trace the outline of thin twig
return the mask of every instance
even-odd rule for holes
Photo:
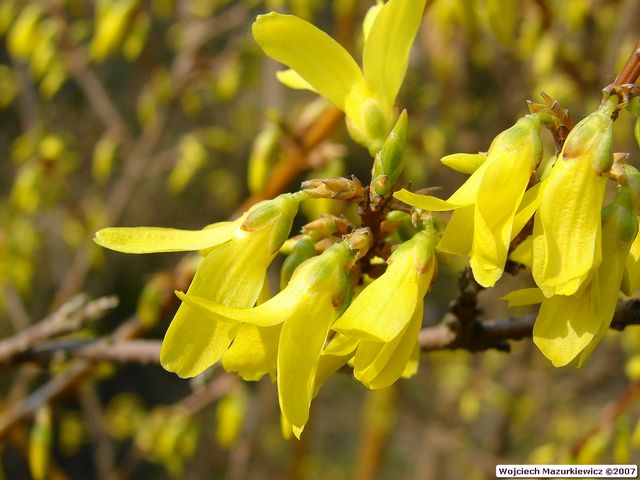
[[[84,296],[80,295],[67,302],[53,314],[30,327],[0,342],[0,365],[7,363],[14,357],[43,341],[58,335],[76,330],[88,319],[99,318],[117,306],[118,302],[117,297],[107,296],[88,302]]]

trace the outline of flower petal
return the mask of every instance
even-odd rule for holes
[[[377,14],[370,31],[366,39],[363,54],[363,68],[365,81],[370,91],[388,104],[393,104],[405,76],[409,59],[409,53],[422,20],[422,14],[426,0],[389,0]]]
[[[555,295],[572,295],[585,283],[598,266],[601,249],[601,240],[600,213],[603,202],[607,176],[597,174],[592,166],[590,157],[567,160],[559,159],[550,175],[543,183],[540,194],[540,203],[535,217],[533,247],[534,254],[532,273],[537,284],[547,297]]]
[[[294,70],[290,69],[280,71],[276,72],[276,76],[278,80],[284,85],[292,89],[303,90],[307,90],[312,91],[317,93],[315,89]]]
[[[200,230],[184,230],[156,227],[106,228],[99,230],[94,239],[97,244],[110,249],[125,253],[150,253],[203,250],[226,242],[233,237],[239,225],[235,222],[221,222]]]
[[[565,366],[574,359],[592,340],[600,328],[600,320],[594,312],[589,290],[582,295],[567,296],[559,295],[544,300],[534,326],[533,333],[534,342],[542,352],[556,367]]]
[[[264,243],[258,238],[256,243],[250,236],[243,239],[225,243],[210,252],[199,267],[187,293],[191,296],[201,296],[239,308],[248,308],[255,304],[261,290],[267,268],[273,256],[264,250]],[[160,361],[164,368],[177,374],[182,377],[191,377],[200,373],[219,360],[240,328],[240,323],[226,319],[218,315],[205,312],[184,302],[178,310],[167,331],[161,348]]]
[[[278,347],[277,376],[279,400],[283,415],[294,427],[294,433],[297,437],[308,420],[310,406],[314,391],[315,377],[321,352],[327,337],[329,327],[335,316],[335,310],[332,304],[331,294],[323,293],[299,300],[297,309],[283,324]]]
[[[247,381],[258,381],[267,373],[275,382],[276,376],[277,351],[281,325],[277,325],[270,327],[258,327],[248,324],[244,324],[240,328],[231,345],[222,358],[222,365],[226,371],[236,373]]]
[[[487,160],[487,154],[485,153],[470,154],[466,153],[457,153],[455,154],[451,154],[446,156],[441,159],[441,163],[456,171],[466,174],[472,174]]]
[[[540,289],[536,287],[534,288],[526,288],[513,291],[502,297],[500,299],[508,302],[508,308],[542,303],[545,298]]]
[[[441,239],[437,246],[437,250],[444,253],[463,256],[469,256],[472,246],[474,230],[474,205],[470,205],[455,210],[451,216]]]
[[[523,196],[514,219],[511,236],[511,240],[516,237],[529,221],[534,214],[538,207],[540,202],[540,191],[541,183],[537,183],[525,192]]]
[[[416,304],[422,300],[420,294],[415,272],[412,275],[410,264],[405,269],[399,262],[390,265],[385,273],[365,288],[351,304],[345,312],[335,323],[332,328],[336,331],[348,335],[380,342],[388,342],[397,337],[407,325],[415,309]]]
[[[347,51],[329,36],[310,23],[291,15],[284,15],[273,13],[259,16],[253,26],[253,34],[255,39],[267,55],[293,69],[321,95],[325,97],[344,111],[346,96],[355,84],[363,82],[362,74],[359,67]]]
[[[354,361],[354,376],[368,388],[373,389],[385,388],[393,384],[400,378],[407,367],[416,346],[418,334],[422,324],[423,312],[423,306],[421,302],[416,307],[411,319],[402,333],[392,341],[387,343],[364,341],[360,342]]]

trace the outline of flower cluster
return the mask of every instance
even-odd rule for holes
[[[469,263],[476,281],[482,286],[491,287],[502,276],[512,242],[533,216],[533,231],[514,253],[514,257],[530,267],[537,288],[513,292],[505,298],[513,305],[542,303],[533,332],[535,345],[557,366],[566,365],[580,355],[580,364],[588,356],[610,324],[621,287],[628,293],[637,288],[637,252],[631,249],[637,231],[638,189],[636,169],[620,162],[617,166],[625,171],[617,177],[620,191],[614,202],[603,209],[607,180],[614,163],[612,151],[614,99],[605,103],[571,130],[550,172],[538,180],[534,175],[543,157],[539,131],[549,112],[539,111],[523,117],[513,126],[496,137],[486,154],[454,155],[444,158],[442,162],[471,174],[468,180],[446,201],[433,197],[414,194],[405,190],[395,193],[396,198],[421,209],[434,211],[455,210],[438,245],[440,251],[470,257]]]
[[[299,437],[308,420],[311,402],[329,376],[348,364],[359,381],[368,388],[381,389],[416,373],[420,349],[417,341],[424,317],[424,299],[438,275],[437,251],[468,257],[475,280],[483,287],[493,287],[502,276],[509,259],[529,265],[536,288],[509,293],[510,304],[542,303],[534,329],[534,342],[557,367],[588,356],[609,326],[620,290],[631,295],[640,285],[640,240],[637,235],[640,210],[640,173],[612,155],[613,121],[619,107],[616,94],[569,132],[558,156],[543,162],[542,128],[567,128],[556,105],[531,105],[530,112],[497,136],[485,153],[448,155],[441,162],[471,176],[448,200],[399,189],[407,139],[408,114],[395,109],[394,102],[406,73],[411,45],[419,27],[425,0],[392,0],[372,7],[365,18],[362,71],[345,49],[316,27],[294,16],[272,13],[257,17],[252,34],[266,54],[292,68],[279,73],[279,80],[292,87],[312,89],[344,111],[351,138],[366,147],[373,157],[370,183],[366,189],[356,178],[315,179],[304,182],[301,191],[258,203],[235,221],[217,223],[196,231],[149,227],[103,229],[96,233],[97,244],[126,253],[197,251],[203,256],[187,293],[176,292],[182,302],[167,331],[161,350],[161,365],[182,377],[194,377],[220,360],[225,369],[253,382],[267,375],[276,383],[284,426]],[[288,238],[301,200],[314,198],[333,199],[355,203],[358,219],[324,215],[304,225],[301,234]],[[267,269],[279,252],[287,255],[280,269],[280,289],[272,297],[267,278]],[[618,197],[603,209],[608,178],[618,181]],[[431,212],[453,211],[444,230]],[[554,130],[554,139],[565,139]]]

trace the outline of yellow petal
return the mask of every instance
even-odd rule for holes
[[[423,305],[419,304],[412,315],[411,319],[401,334],[389,343],[361,341],[354,359],[354,376],[369,389],[379,389],[388,387],[397,381],[406,369],[416,345],[418,333],[422,325],[423,311]]]
[[[366,43],[367,38],[376,19],[381,10],[384,4],[379,0],[377,4],[370,7],[365,15],[363,22],[363,36]]]
[[[589,290],[582,295],[566,296],[558,295],[544,300],[534,326],[533,335],[534,342],[542,352],[556,367],[564,366],[571,362],[592,340],[600,328],[600,320],[593,310]]]
[[[110,249],[126,253],[147,253],[203,250],[226,242],[233,237],[239,225],[235,222],[220,222],[202,230],[183,230],[168,228],[153,227],[107,228],[98,231],[94,239],[97,244]]]
[[[319,392],[319,391],[329,377],[335,373],[346,364],[353,356],[357,347],[359,340],[353,337],[349,337],[345,335],[336,334],[329,343],[323,350],[319,360],[317,371],[315,376],[314,393],[314,398]]]
[[[589,157],[585,158],[580,157],[565,161],[560,157],[548,178],[543,182],[539,207],[536,213],[534,224],[533,252],[534,252],[532,273],[537,284],[547,297],[555,295],[572,295],[587,281],[598,265],[601,248],[600,212],[602,207],[607,176],[597,174],[593,168]]]
[[[512,234],[512,228],[517,208],[522,199],[531,174],[532,155],[528,152],[513,152],[509,150],[500,150],[496,155],[490,150],[476,200],[476,206],[474,214],[474,231],[470,262],[476,282],[485,287],[491,287],[502,275]]]
[[[456,171],[467,174],[472,174],[487,160],[487,153],[470,154],[466,153],[457,153],[455,154],[451,154],[444,157],[440,160],[443,164]]]
[[[415,276],[411,274],[410,267],[405,271],[401,268],[393,268],[393,263],[384,274],[365,288],[333,326],[333,329],[344,334],[370,340],[387,342],[392,340],[399,335],[409,321],[417,303],[421,300],[419,289]]]
[[[187,293],[191,295],[204,297],[239,308],[248,308],[255,304],[261,290],[267,268],[273,257],[264,247],[264,241],[247,236],[240,240],[231,241],[221,245],[209,253],[199,267]],[[218,361],[226,350],[240,327],[238,322],[228,320],[218,315],[204,312],[199,308],[183,303],[178,310],[167,331],[161,348],[160,361],[164,368],[177,374],[182,377],[191,377],[197,375]]]
[[[533,260],[533,236],[530,235],[524,240],[510,253],[509,258],[513,261],[522,264],[531,269]]]
[[[340,108],[344,110],[346,97],[355,84],[363,82],[361,71],[355,61],[344,48],[329,36],[311,24],[295,16],[272,13],[260,15],[253,25],[253,34],[255,39],[267,55],[288,66],[294,70],[320,94]]]
[[[540,192],[541,183],[537,183],[525,192],[523,196],[514,219],[511,236],[512,241],[522,230],[532,217],[539,206],[540,198],[539,194]]]
[[[282,323],[287,316],[296,306],[296,300],[295,296],[291,295],[293,289],[289,288],[284,290],[266,302],[253,308],[235,308],[209,300],[203,297],[190,294],[185,294],[179,291],[175,293],[181,300],[189,305],[199,309],[204,312],[222,317],[230,321],[242,322],[261,327],[270,327]]]
[[[290,88],[300,90],[309,90],[317,93],[314,88],[295,71],[296,70],[289,69],[276,72],[276,76],[278,80],[284,85]]]
[[[469,256],[471,251],[474,232],[474,215],[475,209],[473,204],[456,210],[452,214],[437,248],[440,252],[463,256]]]
[[[501,300],[507,301],[509,308],[513,307],[529,305],[542,303],[545,298],[539,288],[526,288],[513,291],[502,297]]]
[[[277,351],[281,325],[277,325],[270,327],[258,327],[248,324],[244,324],[240,328],[231,345],[222,358],[222,365],[226,371],[236,373],[247,381],[257,381],[267,374],[275,381],[276,373]]]
[[[297,311],[288,317],[282,327],[278,348],[277,375],[279,400],[283,414],[294,427],[303,428],[308,419],[310,405],[313,397],[315,378],[320,355],[328,334],[330,324],[335,319],[335,310],[332,304],[331,293],[324,292],[299,300]],[[294,435],[299,436],[300,431],[294,430]]]
[[[636,237],[631,246],[626,262],[626,266],[622,284],[622,289],[625,294],[629,296],[633,295],[640,286],[640,234],[636,236]],[[640,222],[640,217],[638,217],[638,221]]]
[[[389,0],[377,14],[365,43],[363,55],[363,67],[365,82],[372,93],[388,104],[393,104],[404,78],[408,65],[409,53],[422,19],[422,14],[426,0]]]

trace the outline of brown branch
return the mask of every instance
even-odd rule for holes
[[[612,84],[612,86],[620,86],[628,84],[635,84],[640,76],[640,41],[638,41],[633,51],[620,72]]]
[[[419,343],[424,351],[429,351],[447,349],[463,349],[474,352],[492,349],[509,352],[510,348],[508,341],[519,340],[532,337],[534,323],[536,315],[484,321],[473,320],[469,327],[465,329],[461,328],[461,323],[454,315],[448,314],[439,324],[422,329],[419,335]],[[640,299],[630,299],[618,303],[610,328],[616,330],[622,330],[628,326],[635,325],[640,325]]]
[[[99,318],[117,306],[118,302],[117,298],[113,296],[103,297],[93,301],[87,302],[85,297],[77,296],[65,304],[56,312],[39,322],[0,342],[0,365],[7,363],[14,357],[32,348],[40,342],[61,334],[77,330],[83,322],[89,319]]]

